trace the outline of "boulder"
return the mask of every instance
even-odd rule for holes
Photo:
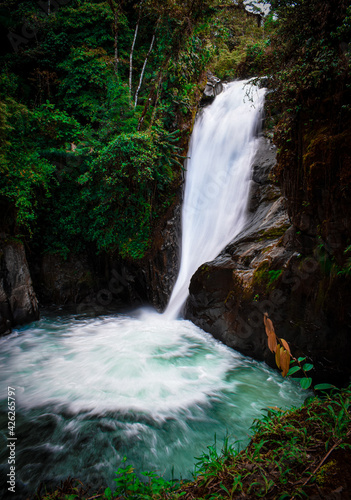
[[[23,243],[14,239],[3,239],[0,252],[0,334],[6,334],[11,332],[12,327],[24,324],[35,320],[39,318],[39,313],[38,302],[33,287],[24,248]]]
[[[274,357],[269,350],[263,322],[263,314],[267,312],[272,320],[278,336],[288,341],[295,357],[307,356],[314,365],[313,382],[347,383],[351,373],[348,355],[351,348],[351,325],[350,292],[347,280],[342,277],[332,281],[324,269],[324,256],[317,248],[315,235],[303,232],[292,224],[287,211],[287,201],[281,194],[272,173],[275,162],[275,149],[268,140],[260,138],[260,146],[253,165],[247,223],[244,229],[213,261],[203,264],[193,276],[190,285],[185,317],[227,345],[248,356],[265,361],[272,367],[276,367]]]
[[[204,106],[211,103],[215,98],[217,95],[221,93],[223,89],[223,85],[220,79],[214,75],[209,71],[207,73],[207,81],[200,104],[200,106]]]

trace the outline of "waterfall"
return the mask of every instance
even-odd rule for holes
[[[242,230],[245,223],[252,158],[256,150],[257,136],[262,110],[265,90],[252,85],[247,81],[236,81],[225,86],[223,93],[219,95],[211,105],[202,110],[195,122],[188,155],[182,216],[182,232],[181,259],[178,277],[164,315],[169,318],[176,318],[180,313],[188,295],[188,290],[191,278],[199,266],[214,259],[227,244]]]
[[[248,428],[267,405],[283,408],[301,404],[306,396],[295,381],[283,378],[264,364],[245,357],[221,343],[189,321],[183,319],[169,320],[178,315],[187,296],[190,277],[202,263],[214,258],[244,225],[251,163],[255,147],[255,136],[264,94],[263,90],[253,89],[253,102],[246,97],[242,81],[227,86],[211,106],[203,110],[196,123],[190,149],[182,216],[183,238],[181,266],[178,280],[165,316],[142,309],[133,312],[96,317],[53,312],[42,315],[41,320],[26,326],[0,339],[0,420],[5,426],[8,413],[8,387],[14,388],[16,395],[16,484],[16,498],[33,498],[40,484],[58,483],[68,476],[79,478],[84,484],[93,484],[95,488],[114,488],[115,472],[128,456],[128,462],[136,471],[155,470],[167,479],[177,477],[190,478],[195,458],[203,454],[206,443],[213,442],[213,436],[220,443],[229,438],[244,446],[248,440]],[[8,448],[3,446],[0,450],[0,470],[9,473]],[[7,486],[0,483],[0,498],[8,498]]]

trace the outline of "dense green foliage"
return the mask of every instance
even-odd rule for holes
[[[180,153],[184,154],[189,130],[198,98],[197,85],[212,54],[211,46],[207,42],[213,8],[217,2],[206,0],[175,2],[78,0],[46,2],[4,0],[0,5],[0,20],[8,34],[6,47],[1,54],[0,93],[0,198],[6,202],[13,217],[7,230],[31,239],[31,244],[45,252],[58,252],[64,256],[92,245],[98,251],[117,251],[122,257],[141,258],[148,249],[153,228],[172,201],[181,179]]]
[[[0,20],[8,37],[1,54],[0,93],[0,198],[13,216],[8,230],[27,238],[44,252],[59,252],[64,256],[92,245],[98,251],[116,251],[123,257],[140,258],[148,251],[154,228],[171,203],[181,179],[180,153],[185,154],[187,141],[199,95],[199,85],[208,67],[223,79],[258,74],[265,75],[270,88],[268,112],[273,124],[279,119],[275,137],[279,150],[281,167],[286,172],[284,165],[301,162],[301,154],[311,170],[311,183],[316,175],[314,153],[320,146],[319,136],[311,131],[315,110],[327,116],[333,103],[339,112],[334,117],[335,127],[350,120],[350,58],[351,10],[344,0],[334,2],[277,0],[270,2],[271,11],[261,24],[243,8],[243,2],[234,3],[215,0],[180,1],[123,0],[64,0],[47,2],[3,0],[0,4]],[[305,129],[301,133],[309,138],[310,148],[296,153],[296,128],[303,119]],[[329,147],[343,147],[347,140],[340,128],[331,133],[338,136]],[[165,148],[169,136],[172,147]],[[181,149],[175,148],[175,136]],[[325,134],[321,123],[318,131]],[[115,155],[114,163],[108,155]]]
[[[87,204],[91,203],[91,208],[88,212],[91,219],[87,235],[97,242],[98,249],[105,249],[114,250],[118,248],[122,257],[130,256],[134,258],[142,257],[146,251],[149,243],[153,216],[157,216],[159,211],[168,206],[172,200],[169,194],[169,188],[174,178],[174,171],[172,167],[178,163],[176,159],[174,150],[180,149],[173,142],[177,140],[174,132],[169,134],[153,129],[152,133],[140,132],[119,135],[105,147],[92,165],[91,170],[79,178],[79,182],[86,186],[82,194]]]
[[[181,180],[181,155],[185,154],[189,134],[200,95],[199,86],[206,68],[217,70],[222,77],[235,76],[235,65],[245,57],[247,40],[258,41],[260,30],[239,1],[237,6],[216,0],[177,1],[125,0],[64,0],[43,2],[3,0],[0,4],[0,20],[8,37],[1,54],[0,93],[0,198],[7,206],[12,219],[0,222],[6,230],[29,240],[32,247],[41,252],[57,252],[66,258],[70,252],[79,252],[89,247],[94,252],[116,252],[124,258],[139,259],[147,253],[157,221],[172,203]]]

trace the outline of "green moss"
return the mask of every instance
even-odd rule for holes
[[[268,271],[269,279],[268,284],[268,288],[270,288],[276,280],[278,280],[282,273],[282,272],[281,268],[280,270],[274,270]]]
[[[270,252],[274,247],[274,245],[271,245],[262,250],[263,255],[264,254]]]
[[[224,304],[225,304],[230,300],[235,297],[235,292],[234,290],[230,290],[228,294],[227,295],[226,300],[225,298]]]
[[[209,279],[211,275],[210,271],[210,267],[207,265],[205,264],[200,267],[200,271],[203,277],[207,280]]]
[[[290,224],[283,224],[282,226],[278,227],[274,227],[268,230],[260,232],[258,241],[262,241],[268,239],[273,239],[280,238],[286,231],[290,226],[288,225]]]
[[[319,485],[323,485],[328,482],[330,476],[334,474],[336,469],[336,464],[337,464],[335,460],[331,460],[322,466],[316,475],[316,481]]]
[[[253,275],[252,287],[259,287],[265,289],[267,292],[273,289],[275,283],[280,277],[282,273],[282,269],[274,270],[270,270],[270,261],[263,261],[257,268]]]
[[[253,286],[257,285],[261,285],[266,282],[267,277],[267,273],[271,264],[267,261],[263,261],[256,269],[254,272],[253,277]]]
[[[94,284],[94,280],[91,272],[89,271],[85,271],[78,281],[78,284],[84,284],[92,286]]]
[[[23,241],[20,234],[15,236],[7,236],[3,243],[5,245],[22,245],[23,243]]]

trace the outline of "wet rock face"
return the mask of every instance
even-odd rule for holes
[[[42,259],[39,280],[37,287],[40,292],[40,300],[45,304],[76,304],[82,301],[87,295],[93,291],[95,283],[92,273],[92,267],[86,255],[78,255],[70,254],[67,260],[63,259],[59,254],[45,254]]]
[[[102,254],[98,256],[85,252],[78,255],[70,254],[66,260],[57,254],[45,254],[32,263],[32,270],[35,287],[41,304],[47,306],[54,305],[66,305],[79,314],[86,313],[94,313],[99,314],[118,308],[135,307],[150,304],[160,312],[164,309],[168,301],[178,272],[179,258],[180,210],[180,195],[154,232],[154,238],[150,252],[141,261],[130,261],[124,260],[115,255]]]
[[[308,356],[316,367],[312,374],[315,384],[319,381],[345,383],[351,374],[351,368],[348,358],[351,346],[351,301],[350,292],[342,279],[337,283],[330,284],[328,276],[323,274],[322,255],[318,253],[313,235],[304,234],[292,225],[287,212],[286,199],[282,197],[271,173],[275,163],[275,148],[263,137],[253,165],[247,226],[223,251],[216,259],[201,266],[192,278],[186,308],[186,317],[224,343],[246,355],[275,366],[274,358],[268,347],[263,322],[263,313],[267,311],[273,322],[278,336],[288,341],[295,356]],[[346,304],[341,313],[338,306],[341,302]]]
[[[254,160],[248,209],[248,222],[243,232],[236,237],[215,260],[200,267],[191,280],[189,297],[186,308],[186,317],[221,341],[246,355],[263,360],[267,354],[265,334],[262,328],[263,322],[261,318],[257,329],[252,330],[252,325],[247,323],[248,311],[246,307],[246,298],[251,311],[252,292],[251,288],[255,278],[255,270],[274,260],[276,267],[286,263],[294,252],[290,247],[288,239],[284,240],[284,245],[278,243],[290,225],[284,202],[279,190],[270,179],[270,174],[275,162],[275,149],[267,139],[261,138],[259,150]]]
[[[181,214],[180,195],[168,214],[155,232],[155,237],[152,250],[148,256],[136,266],[134,264],[128,269],[135,277],[136,288],[141,303],[143,299],[161,312],[165,309],[169,299],[178,274],[179,266],[180,238]]]
[[[5,334],[10,333],[13,326],[21,325],[35,320],[39,318],[39,314],[38,303],[33,288],[26,258],[23,244],[17,241],[13,241],[9,240],[4,242],[1,247],[0,254],[0,334]]]
[[[209,71],[207,73],[207,81],[206,86],[204,90],[202,98],[200,102],[200,106],[204,106],[211,103],[215,98],[217,95],[221,93],[223,89],[223,85],[220,79],[214,75]]]

